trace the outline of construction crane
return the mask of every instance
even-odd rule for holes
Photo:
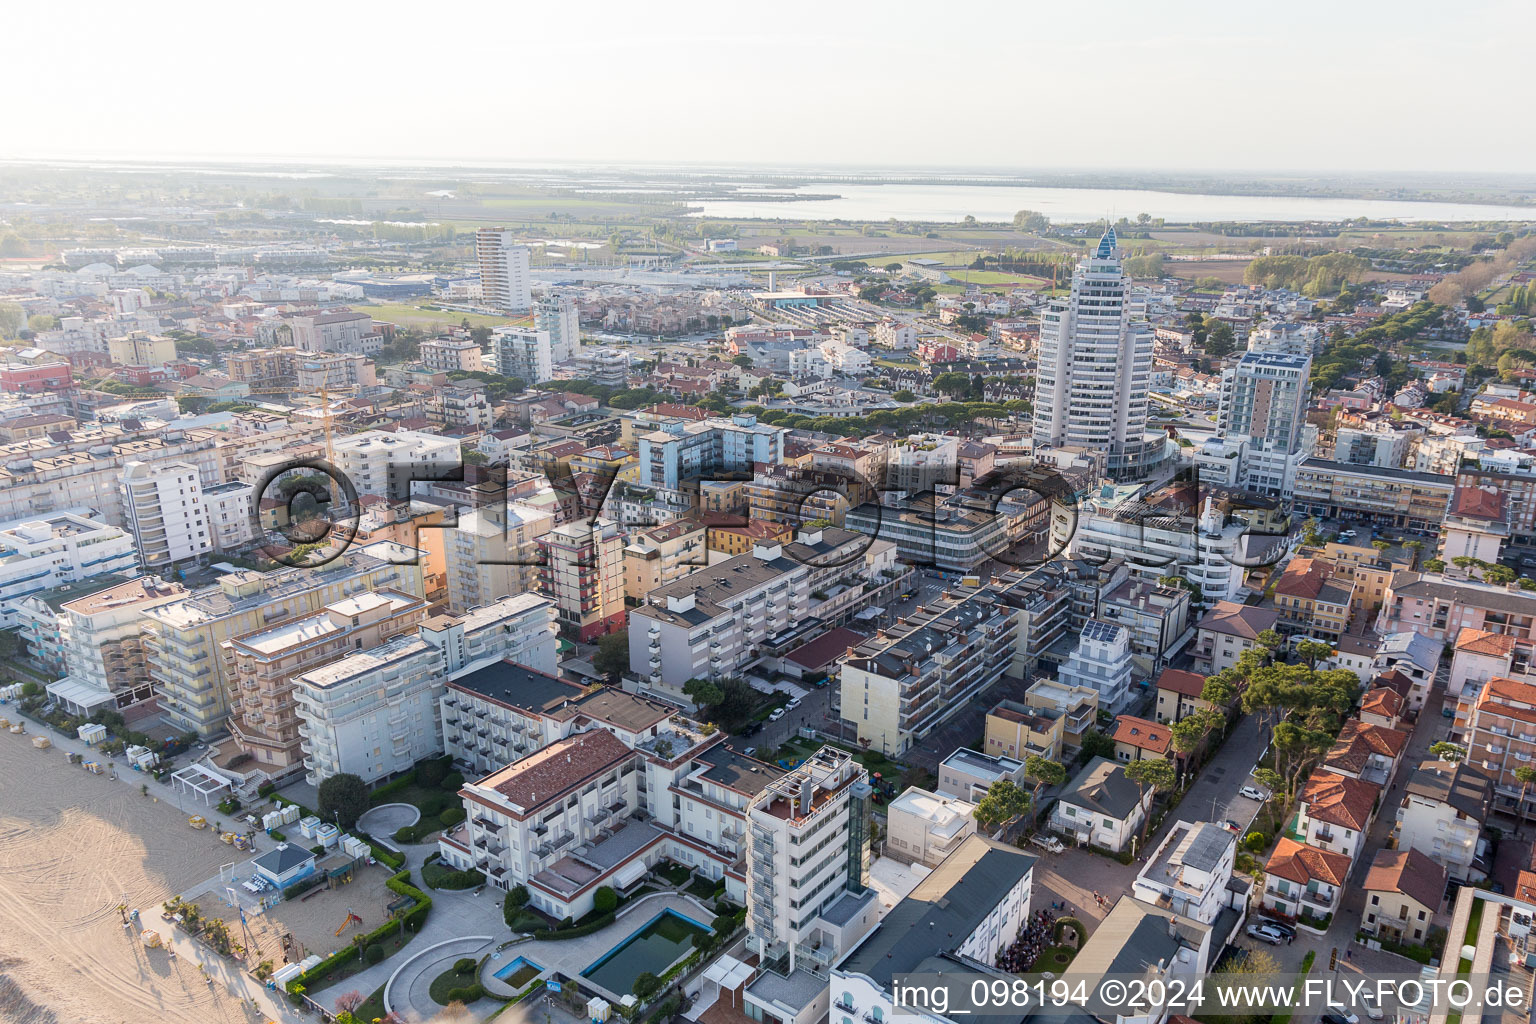
[[[334,464],[333,427],[334,412],[330,404],[332,395],[345,396],[355,395],[362,385],[322,385],[319,391],[322,427],[324,436],[327,461]],[[289,396],[302,390],[296,386],[275,386],[248,387],[247,395],[265,394]]]

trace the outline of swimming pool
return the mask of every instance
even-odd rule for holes
[[[646,971],[659,976],[688,953],[699,939],[712,933],[712,929],[670,909],[658,914],[582,972],[581,976],[617,995],[631,992],[636,978]]]
[[[516,990],[520,990],[530,981],[543,972],[544,968],[524,957],[519,956],[497,971],[494,976]]]

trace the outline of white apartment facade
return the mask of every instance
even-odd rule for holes
[[[581,349],[579,309],[570,297],[551,294],[540,298],[535,307],[535,328],[548,334],[552,361],[558,363],[566,362],[575,358]]]
[[[161,569],[182,561],[199,558],[213,549],[213,529],[203,497],[199,471],[191,463],[179,462],[158,463],[130,462],[125,465],[121,481],[122,502],[128,527],[135,537],[144,569]]]
[[[413,491],[412,482],[450,479],[463,468],[459,442],[454,439],[424,432],[403,430],[394,432],[368,431],[336,439],[332,446],[336,466],[349,479],[359,495],[375,495],[398,501],[407,499]]]
[[[513,233],[501,227],[479,228],[476,233],[476,255],[479,271],[482,299],[488,305],[504,311],[519,312],[528,310],[532,303],[530,268],[531,252],[527,246],[518,244]]]
[[[459,338],[433,338],[420,343],[420,355],[425,366],[434,372],[481,371],[485,369],[482,350],[479,344],[471,339]]]
[[[503,326],[495,328],[489,343],[494,369],[499,375],[521,379],[530,386],[550,380],[553,375],[553,352],[551,336],[548,331],[515,326]]]
[[[1129,705],[1132,694],[1131,687],[1134,668],[1130,632],[1119,624],[1091,618],[1082,629],[1078,645],[1059,669],[1058,680],[1063,686],[1092,688],[1099,694],[1099,708],[1117,715]]]
[[[139,559],[130,533],[106,524],[94,509],[80,507],[0,524],[0,629],[16,625],[20,604],[29,597],[68,582],[117,573],[136,573]]]
[[[1148,395],[1153,353],[1153,333],[1133,299],[1116,250],[1117,240],[1112,228],[1105,233],[1095,251],[1075,267],[1068,297],[1052,300],[1042,312],[1033,436],[1034,446],[1082,445],[1106,451],[1111,476],[1134,475],[1162,457],[1161,443],[1147,438]]]

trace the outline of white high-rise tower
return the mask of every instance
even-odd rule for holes
[[[1042,315],[1033,435],[1035,446],[1084,445],[1107,453],[1109,472],[1115,477],[1132,477],[1148,469],[1162,457],[1162,441],[1147,437],[1148,395],[1153,352],[1153,332],[1133,302],[1116,248],[1116,232],[1109,228],[1092,254],[1080,261],[1074,271],[1069,296],[1052,300]]]
[[[476,233],[476,251],[483,299],[486,304],[495,308],[510,311],[527,311],[532,304],[530,272],[530,249],[516,243],[513,233],[503,228],[480,228]]]
[[[1239,484],[1259,493],[1290,498],[1297,468],[1310,452],[1302,441],[1312,359],[1310,354],[1249,351],[1224,371],[1217,424],[1226,439],[1245,442]]]
[[[535,309],[535,324],[537,330],[547,332],[551,343],[552,358],[555,363],[565,362],[576,357],[580,348],[580,336],[579,313],[575,302],[568,297],[550,294],[540,299]]]

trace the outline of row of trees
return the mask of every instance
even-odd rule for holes
[[[1333,388],[1345,377],[1358,371],[1369,362],[1386,353],[1385,349],[1398,342],[1410,339],[1441,322],[1445,309],[1432,302],[1424,301],[1398,313],[1383,316],[1370,326],[1352,336],[1338,332],[1325,344],[1323,352],[1313,367],[1311,384],[1314,395]]]
[[[1312,256],[1296,255],[1275,255],[1258,257],[1248,264],[1244,272],[1244,283],[1298,291],[1311,296],[1324,296],[1336,294],[1343,286],[1360,281],[1371,268],[1370,261],[1347,252],[1330,252]]]
[[[1442,305],[1455,306],[1486,288],[1500,276],[1511,271],[1536,255],[1536,234],[1515,238],[1511,235],[1504,248],[1494,254],[1492,258],[1471,263],[1458,272],[1441,280],[1430,289],[1428,296],[1430,300]]]

